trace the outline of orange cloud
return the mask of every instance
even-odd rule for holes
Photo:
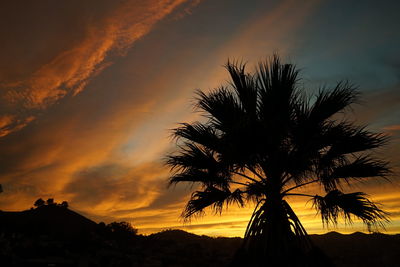
[[[48,107],[68,94],[75,95],[83,90],[89,80],[111,63],[106,60],[111,54],[124,54],[133,43],[148,33],[156,23],[170,13],[178,6],[185,2],[185,0],[156,0],[140,2],[132,0],[116,3],[112,6],[106,5],[107,9],[101,10],[100,14],[86,10],[80,14],[82,24],[77,28],[80,33],[75,39],[70,41],[69,45],[62,44],[63,48],[53,53],[48,60],[40,65],[33,64],[30,72],[15,80],[13,75],[4,76],[1,84],[3,91],[1,97],[10,106],[8,110],[15,113],[17,109],[34,110],[40,110]],[[24,127],[30,120],[26,119],[26,115],[18,113],[2,118],[3,123],[7,117],[9,127],[1,131],[1,137]],[[46,36],[48,43],[58,43],[54,38],[60,38],[60,32],[51,36]],[[68,25],[72,23],[67,17],[66,21],[59,21]],[[36,49],[29,47],[30,43],[24,43],[26,49]],[[74,19],[77,15],[71,12],[70,20]],[[37,16],[45,16],[48,14],[42,14],[38,11]],[[50,27],[54,25],[44,25],[40,27]],[[61,34],[69,35],[68,31]],[[68,7],[74,4],[66,3]],[[38,50],[42,50],[42,43]],[[26,25],[27,29],[29,32],[29,25]],[[91,4],[96,5],[96,0]],[[90,16],[94,16],[93,21]],[[19,54],[14,56],[18,58]]]
[[[388,131],[392,133],[400,131],[400,124],[396,124],[394,125],[390,125],[383,128],[383,130]]]
[[[22,129],[35,119],[35,117],[34,116],[30,116],[23,118],[18,118],[17,119],[15,115],[2,115],[4,116],[0,116],[0,137],[6,136],[7,135],[13,132],[18,131]]]

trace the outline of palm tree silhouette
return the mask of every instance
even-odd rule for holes
[[[178,151],[167,156],[167,163],[172,169],[169,185],[184,182],[202,185],[192,195],[182,214],[184,220],[203,213],[206,206],[221,214],[223,207],[236,203],[241,207],[252,200],[256,206],[247,227],[242,248],[237,255],[238,265],[259,266],[311,266],[316,254],[315,249],[299,219],[285,199],[290,196],[308,197],[321,215],[324,224],[337,224],[338,217],[343,216],[346,222],[352,222],[353,217],[361,219],[371,231],[387,222],[387,215],[362,192],[348,193],[342,192],[346,185],[372,177],[385,177],[390,171],[386,162],[378,159],[372,154],[373,150],[385,144],[387,140],[385,135],[368,131],[365,127],[355,125],[344,117],[344,111],[360,97],[355,87],[347,82],[340,82],[331,90],[321,89],[313,98],[308,96],[299,87],[298,71],[293,64],[282,64],[278,56],[274,55],[271,59],[259,64],[254,74],[246,73],[245,64],[228,61],[226,67],[232,79],[227,86],[222,86],[208,93],[197,91],[196,106],[202,113],[205,120],[201,122],[183,123],[173,131],[173,136],[177,139]],[[306,188],[315,190],[317,184],[324,195],[303,193]]]

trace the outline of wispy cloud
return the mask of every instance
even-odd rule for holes
[[[99,73],[111,63],[110,59],[114,55],[124,55],[133,43],[148,33],[156,23],[170,13],[186,0],[161,0],[141,1],[131,0],[122,2],[90,1],[82,5],[79,1],[67,1],[60,3],[37,2],[32,7],[30,16],[32,25],[23,25],[24,30],[21,34],[29,33],[33,40],[20,44],[20,48],[13,51],[2,50],[0,54],[14,53],[12,60],[21,63],[13,63],[17,69],[22,62],[31,63],[17,53],[26,50],[31,50],[29,56],[39,52],[44,54],[43,47],[60,46],[56,48],[52,47],[47,54],[24,67],[30,69],[22,75],[17,75],[10,73],[3,75],[1,83],[1,98],[3,103],[1,123],[0,137],[21,129],[31,121],[35,113],[52,105],[62,98],[68,95],[76,95],[85,88],[89,80]],[[16,12],[15,16],[20,17],[24,22],[24,13],[19,11],[12,2],[4,8]],[[38,18],[49,16],[48,11],[61,16],[50,22]],[[17,26],[5,23],[2,27],[11,27],[22,28]],[[59,10],[62,5],[68,11]],[[44,31],[49,33],[44,36],[40,33]],[[75,20],[80,21],[79,25],[75,24]],[[37,41],[33,38],[44,38]],[[58,41],[64,39],[65,43]],[[75,37],[70,39],[69,35]]]

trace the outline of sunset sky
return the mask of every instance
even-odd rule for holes
[[[340,1],[192,0],[59,0],[5,0],[0,3],[0,181],[4,190],[0,195],[0,209],[7,211],[25,210],[31,207],[37,198],[54,198],[56,202],[68,201],[72,209],[98,222],[130,221],[143,235],[170,228],[178,228],[199,234],[218,236],[242,236],[252,211],[252,204],[243,209],[233,206],[220,216],[212,213],[184,225],[179,216],[192,190],[184,185],[167,189],[169,169],[162,164],[166,153],[174,150],[176,144],[170,138],[171,130],[180,122],[190,122],[198,119],[192,108],[195,89],[210,90],[226,82],[228,77],[223,66],[229,58],[248,62],[249,72],[258,61],[277,53],[286,61],[296,64],[301,69],[302,85],[310,92],[346,79],[357,85],[363,94],[361,104],[353,108],[352,115],[358,124],[369,124],[369,129],[391,135],[390,143],[379,151],[379,157],[390,160],[394,173],[390,182],[379,180],[353,185],[351,191],[364,191],[391,213],[391,223],[386,226],[386,233],[400,233],[400,22],[399,17],[400,1]],[[324,228],[310,203],[294,198],[289,200],[309,233],[322,233],[333,230],[346,233],[367,230],[358,221],[353,226],[339,224],[337,228]]]

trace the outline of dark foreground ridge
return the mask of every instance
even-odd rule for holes
[[[54,205],[50,205],[20,212],[6,212],[0,211],[0,266],[216,266],[221,267],[229,264],[236,250],[242,242],[242,238],[235,238],[199,236],[180,230],[168,230],[147,236],[137,235],[132,231],[102,223],[98,224],[67,208]],[[312,240],[330,257],[337,266],[398,266],[398,255],[400,255],[400,235],[371,234],[357,233],[345,235],[334,232],[322,235],[311,235]]]

